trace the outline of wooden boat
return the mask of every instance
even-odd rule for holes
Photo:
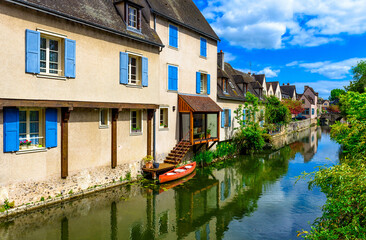
[[[159,176],[159,183],[162,183],[179,179],[186,176],[190,174],[194,171],[196,166],[196,162],[192,162],[194,163],[187,164],[178,168],[176,168]]]

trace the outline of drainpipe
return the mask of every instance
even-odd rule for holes
[[[158,162],[156,160],[156,111],[154,111],[153,128],[153,154],[154,162]]]

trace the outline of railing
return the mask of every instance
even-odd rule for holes
[[[187,142],[186,137],[188,137],[188,142],[190,143],[189,139],[190,133],[189,131],[176,146],[177,146],[178,149],[180,145],[181,146],[187,146],[187,147],[191,145],[187,145],[183,143]],[[181,153],[178,154],[177,149],[176,152],[174,159],[175,162],[179,161],[180,158],[185,157],[183,156],[187,153],[183,153],[186,151],[185,150],[183,151],[182,149]]]

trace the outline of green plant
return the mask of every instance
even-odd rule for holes
[[[211,134],[211,129],[207,129],[207,134]]]
[[[198,153],[193,157],[193,161],[197,162],[197,164],[202,164],[200,163],[208,164],[212,162],[214,158],[214,152],[210,151],[203,151]]]
[[[131,176],[131,172],[127,172],[125,178],[125,180],[130,181],[131,181],[132,177]]]
[[[263,133],[262,136],[264,140],[266,143],[270,143],[272,140],[272,136],[271,135],[267,133]]]
[[[252,152],[256,150],[260,150],[264,147],[265,143],[263,136],[265,132],[264,130],[260,129],[258,125],[257,124],[255,125],[249,126],[246,128],[242,128],[237,131],[234,136],[233,140],[235,145],[239,152],[244,153],[248,152]]]
[[[42,196],[40,199],[40,201],[44,201],[46,199]]]
[[[288,107],[287,107],[274,96],[270,96],[267,100],[265,116],[266,122],[268,124],[284,125],[288,124],[291,120],[291,113]],[[296,108],[294,105],[294,110],[292,111],[296,112]]]
[[[219,143],[216,148],[215,155],[217,157],[224,157],[229,156],[235,154],[236,150],[235,146],[232,143],[228,142],[221,142],[223,143]]]
[[[124,181],[123,180],[122,175],[119,179],[120,182]]]
[[[153,157],[150,155],[145,156],[142,160],[145,162],[145,163],[153,161]]]
[[[69,194],[73,194],[73,190],[72,189],[67,193]]]
[[[60,193],[55,196],[56,197],[61,197],[63,195]]]

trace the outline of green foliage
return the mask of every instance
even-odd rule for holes
[[[235,146],[232,144],[228,142],[223,142],[218,144],[215,152],[215,156],[218,157],[222,157],[229,156],[235,154],[236,150]]]
[[[352,68],[353,77],[354,81],[351,81],[349,86],[344,87],[347,91],[351,91],[356,92],[363,93],[365,92],[366,82],[366,61],[359,61],[357,65]]]
[[[69,194],[73,194],[73,190],[72,189],[67,193]]]
[[[208,164],[212,162],[214,158],[214,152],[212,151],[203,151],[198,153],[193,157],[193,161],[197,162],[197,164],[202,164],[200,163]]]
[[[127,172],[125,178],[125,180],[130,181],[132,180],[131,173],[132,172]]]
[[[366,239],[366,167],[365,158],[361,160],[345,159],[343,163],[330,168],[321,168],[315,175],[313,180],[309,184],[309,188],[320,187],[321,191],[326,194],[327,198],[326,204],[322,207],[323,214],[320,218],[316,219],[311,231],[308,235],[303,237],[307,239]]]
[[[267,133],[263,133],[262,136],[264,140],[266,143],[270,143],[272,140],[272,136],[271,135]]]
[[[270,125],[271,124],[275,124],[284,125],[288,124],[291,120],[291,114],[289,108],[287,108],[284,104],[279,101],[279,99],[274,96],[271,96],[267,98],[266,110],[265,115],[266,123]]]
[[[341,89],[333,89],[332,91],[331,89],[331,94],[329,98],[330,101],[333,101],[338,99],[339,100],[341,95],[345,94],[346,92],[345,90]]]
[[[40,199],[40,201],[44,201],[46,199],[42,196]]]
[[[264,132],[266,131],[260,128],[259,128],[258,124],[253,124],[255,125],[250,125],[244,128],[241,128],[238,130],[236,132],[233,139],[235,145],[239,152],[243,153],[246,152],[252,152],[256,150],[260,150],[264,147],[265,143],[263,136]]]
[[[243,105],[239,105],[239,107],[234,111],[235,115],[235,119],[236,119],[240,127],[238,128],[242,128],[246,126],[255,124],[256,122],[256,117],[259,110],[259,103],[258,98],[249,92],[245,95],[247,100]],[[245,116],[244,115],[244,110],[246,111]]]

